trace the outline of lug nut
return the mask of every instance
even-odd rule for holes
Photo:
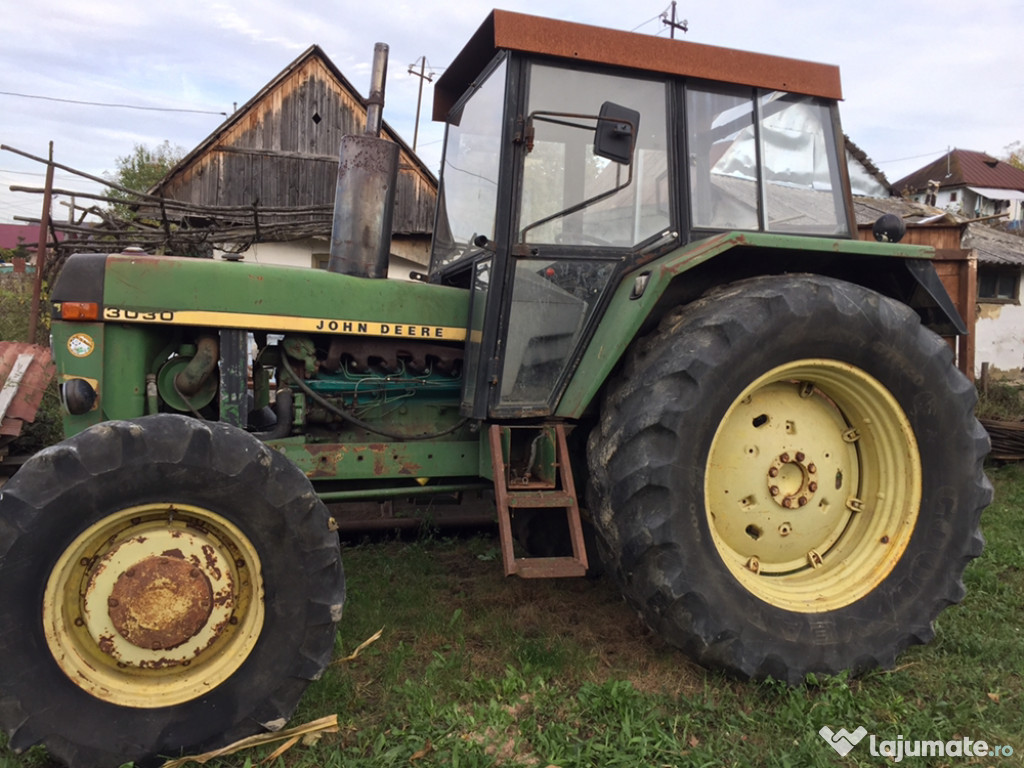
[[[796,455],[796,461],[799,462],[803,462],[805,458],[805,454],[801,452],[797,452]]]
[[[768,474],[769,476],[773,478],[778,476],[779,472],[778,468],[773,466],[769,469]]]
[[[768,489],[772,497],[777,496],[780,492],[780,488],[776,486],[772,486]]]

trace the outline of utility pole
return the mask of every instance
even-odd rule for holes
[[[35,264],[36,270],[30,308],[29,334],[28,338],[30,343],[40,343],[37,339],[39,320],[43,274],[46,264],[48,228],[50,224],[54,169],[53,156],[53,140],[49,144],[49,158],[47,166],[43,204],[40,222]]]
[[[671,5],[671,14],[669,19],[667,13],[663,12],[661,16],[663,24],[670,26],[670,37],[675,40],[675,30],[679,29],[685,34],[688,30],[688,23],[686,19],[677,22],[676,7],[677,5],[676,0],[672,0]]]
[[[415,122],[413,144],[412,146],[413,152],[416,152],[418,137],[418,128],[420,120],[421,105],[424,81],[431,82],[433,77],[434,73],[425,74],[425,68],[426,60],[425,56],[421,56],[418,60],[420,67],[418,72],[414,70],[416,62],[410,65],[408,69],[409,74],[416,76],[420,79]]]

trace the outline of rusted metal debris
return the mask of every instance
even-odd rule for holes
[[[24,424],[33,422],[44,394],[55,373],[55,367],[49,349],[42,346],[18,342],[0,342],[0,417],[0,446],[19,435]]]

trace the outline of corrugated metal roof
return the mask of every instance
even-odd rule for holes
[[[1024,171],[1008,163],[981,152],[959,149],[955,149],[940,158],[894,183],[893,189],[896,194],[921,192],[927,188],[929,181],[939,181],[940,188],[959,187],[967,185],[1000,189],[1024,190]]]
[[[937,221],[947,224],[954,224],[959,223],[960,219],[950,212],[905,199],[893,197],[888,198],[854,197],[854,206],[857,225],[872,224],[881,216],[889,213],[897,215],[908,224],[931,223]]]
[[[977,253],[979,263],[1012,265],[1024,268],[1024,237],[979,223],[968,224],[963,240],[963,247],[974,249]]]
[[[33,254],[40,230],[37,224],[0,224],[0,248],[9,249],[14,249],[20,244],[30,246]],[[65,237],[64,233],[58,233],[58,240],[63,240]]]

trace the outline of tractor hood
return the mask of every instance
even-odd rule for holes
[[[373,280],[318,270],[191,258],[159,257],[136,254],[76,254],[67,261],[51,293],[55,318],[69,319],[71,312],[95,313],[91,319],[121,323],[143,323],[290,332],[331,333],[377,337],[428,338],[433,341],[464,341],[466,334],[469,294],[463,289],[395,280]]]

